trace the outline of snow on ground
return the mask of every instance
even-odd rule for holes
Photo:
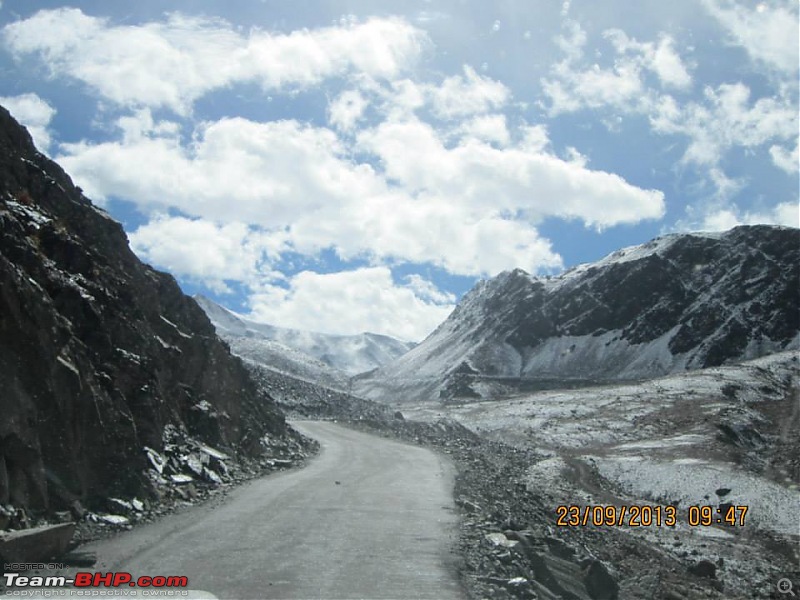
[[[695,434],[683,434],[660,439],[646,440],[622,444],[616,447],[619,450],[635,450],[672,448],[678,446],[694,445],[705,440],[704,436]]]
[[[34,227],[38,229],[40,226],[51,221],[52,219],[48,217],[32,206],[27,206],[12,200],[6,200],[6,204],[9,209],[18,214],[24,215],[28,220],[34,224]]]
[[[501,436],[506,433],[517,437],[523,432],[529,444],[543,448],[579,449],[589,446],[631,443],[664,444],[669,442],[660,439],[659,432],[668,432],[671,424],[657,417],[661,414],[672,419],[671,410],[697,415],[717,415],[720,410],[733,407],[745,414],[748,410],[744,404],[777,399],[775,390],[784,385],[787,377],[797,378],[798,366],[792,359],[798,352],[784,352],[736,366],[718,367],[629,384],[600,386],[580,389],[543,391],[499,400],[488,400],[445,407],[428,403],[414,406],[401,405],[403,413],[411,418],[433,421],[445,414],[476,430]],[[692,424],[687,422],[676,435],[704,435],[691,431]],[[689,445],[689,440],[700,441],[698,437],[684,439],[683,445]],[[735,401],[725,395],[735,393]],[[705,430],[701,419],[697,426]]]
[[[790,489],[744,471],[733,464],[712,462],[690,464],[672,461],[666,462],[651,460],[644,456],[585,456],[595,465],[602,476],[620,484],[625,491],[633,496],[664,502],[679,501],[679,510],[685,514],[688,506],[717,505],[720,501],[714,491],[723,487],[733,490],[723,499],[726,503],[748,507],[745,517],[745,525],[786,534],[800,534],[800,494],[797,489]]]
[[[485,401],[445,407],[438,405],[401,406],[406,418],[432,420],[447,416],[489,437],[537,449],[545,458],[531,467],[526,476],[529,485],[561,492],[579,502],[613,498],[626,503],[647,502],[663,504],[676,501],[683,512],[690,505],[716,505],[723,501],[748,506],[745,529],[769,531],[792,536],[800,536],[800,494],[795,484],[766,470],[763,474],[754,465],[766,455],[777,437],[776,424],[769,424],[759,409],[785,401],[789,382],[798,385],[800,371],[796,352],[786,352],[735,365],[668,376],[644,382],[570,390],[545,391],[494,401]],[[721,437],[722,426],[728,422],[759,430],[754,447],[742,446]],[[726,540],[731,532],[710,526],[685,533],[695,539],[714,537]],[[714,492],[720,488],[731,488],[730,495],[721,500]],[[755,456],[755,463],[747,463],[748,452]]]

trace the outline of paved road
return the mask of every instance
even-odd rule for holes
[[[94,546],[99,558],[95,571],[128,571],[136,575],[187,575],[190,588],[209,591],[221,598],[428,598],[440,600],[463,597],[453,567],[452,549],[456,533],[452,493],[453,473],[448,462],[432,451],[379,438],[325,422],[299,422],[295,428],[320,441],[323,451],[305,468],[263,478],[235,490],[221,506],[194,508]]]

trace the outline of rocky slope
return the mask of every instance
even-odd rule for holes
[[[377,402],[353,396],[344,390],[333,388],[278,372],[259,363],[245,360],[245,364],[259,389],[273,398],[281,410],[289,417],[320,419],[342,419],[354,421],[377,418],[382,419],[394,418],[392,412],[387,405]]]
[[[267,324],[253,322],[238,315],[203,296],[194,297],[215,326],[219,335],[229,343],[237,354],[275,369],[285,374],[336,387],[346,386],[348,376],[372,370],[396,359],[415,345],[386,336],[370,333],[354,335],[334,335],[277,327]]]
[[[480,582],[490,570],[495,585],[519,592],[538,581],[554,591],[552,578],[543,579],[542,561],[551,562],[546,550],[572,548],[563,558],[580,561],[580,554],[602,559],[619,584],[619,598],[775,598],[775,583],[784,576],[797,581],[800,556],[800,358],[796,352],[782,352],[734,365],[701,369],[641,382],[521,394],[508,399],[476,402],[444,407],[429,403],[403,409],[409,425],[423,418],[433,430],[444,416],[464,431],[480,432],[480,444],[471,440],[462,446],[473,454],[460,476],[470,484],[462,491],[476,516],[467,516],[481,531],[468,532],[467,555]],[[558,505],[593,506],[650,506],[654,510],[676,509],[676,525],[624,526],[603,524],[556,527]],[[746,524],[693,527],[688,519],[692,506],[747,507]],[[555,561],[562,566],[552,573],[564,588],[581,580],[577,567]],[[495,445],[482,461],[491,461],[489,468],[476,463],[473,450],[491,441]],[[502,533],[518,543],[511,549],[501,536],[493,549],[482,537]],[[529,554],[538,536],[544,557]],[[496,597],[484,591],[479,597]]]
[[[697,370],[642,382],[522,394],[512,398],[444,406],[428,403],[404,407],[405,420],[369,418],[359,421],[356,426],[393,434],[412,442],[429,444],[452,456],[457,467],[456,502],[462,512],[460,545],[464,560],[460,573],[473,598],[685,599],[776,598],[776,582],[784,577],[798,581],[800,518],[800,433],[800,359],[795,352],[782,352],[734,365]],[[557,524],[558,506],[600,507],[643,506],[664,511],[676,508],[676,525]],[[748,506],[746,525],[690,526],[690,506],[727,506]]]
[[[194,440],[208,451],[202,457],[213,460],[261,455],[265,437],[286,442],[293,434],[270,399],[259,393],[239,359],[232,357],[202,310],[181,291],[172,277],[141,263],[130,250],[122,226],[88,201],[60,167],[36,151],[26,130],[0,108],[0,390],[0,503],[35,511],[64,509],[78,499],[90,506],[111,495],[123,498],[152,494],[159,481],[182,467],[177,463],[153,465],[169,453],[177,438]],[[174,475],[183,482],[206,474],[203,464],[193,464],[199,474]]]
[[[359,379],[354,387],[357,394],[388,401],[492,397],[513,391],[556,385],[646,378],[738,361],[800,346],[800,313],[798,307],[800,284],[800,229],[766,226],[742,226],[721,234],[674,234],[613,253],[597,263],[578,266],[553,279],[533,277],[518,269],[477,284],[464,298],[448,319],[418,346],[394,362]]]

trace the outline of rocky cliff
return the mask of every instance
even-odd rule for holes
[[[578,266],[555,278],[533,277],[518,269],[477,284],[462,300],[449,318],[418,346],[398,360],[356,381],[355,393],[386,401],[491,397],[529,388],[645,378],[744,360],[800,346],[800,229],[766,226],[742,226],[724,233],[678,234],[664,236],[643,245],[620,250],[595,263]]]
[[[58,509],[78,499],[88,503],[111,494],[126,498],[142,492],[148,460],[144,447],[162,451],[167,435],[179,431],[234,456],[257,456],[265,434],[274,438],[289,435],[284,419],[269,398],[258,392],[238,358],[232,356],[197,303],[183,294],[173,278],[140,262],[129,248],[123,228],[84,196],[59,166],[36,151],[26,130],[0,109],[0,397],[0,503],[37,510]]]

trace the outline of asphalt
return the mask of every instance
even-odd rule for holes
[[[99,555],[94,571],[126,571],[135,575],[187,576],[191,590],[206,590],[219,598],[424,599],[446,600],[465,597],[457,579],[454,551],[457,519],[452,498],[453,467],[445,458],[428,450],[362,433],[328,422],[294,422],[295,428],[321,442],[321,453],[304,468],[258,479],[237,489],[219,506],[198,506],[89,547]]]

